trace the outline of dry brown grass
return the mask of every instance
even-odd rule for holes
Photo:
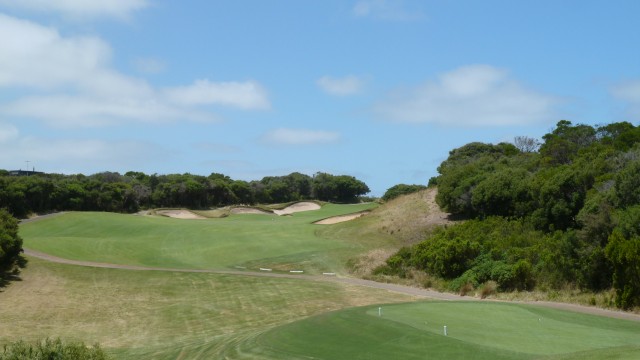
[[[394,249],[374,249],[350,261],[350,272],[355,275],[359,277],[367,276],[372,274],[373,270],[380,266],[384,265],[387,258],[391,256],[395,251]]]
[[[393,236],[398,239],[405,245],[409,245],[423,240],[438,227],[447,225],[453,223],[449,218],[449,214],[443,212],[435,202],[435,198],[437,194],[437,188],[431,188],[411,194],[398,197],[384,204],[372,212],[369,216],[374,216],[378,218],[378,230]]]
[[[496,294],[498,285],[495,281],[490,280],[481,285],[479,289],[479,295],[481,299],[484,299],[495,294]]]

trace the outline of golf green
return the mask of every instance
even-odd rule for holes
[[[299,321],[270,330],[254,341],[254,351],[270,354],[274,358],[282,358],[303,356],[316,359],[426,359],[528,359],[549,358],[558,359],[579,357],[583,359],[601,359],[605,353],[617,359],[640,359],[640,323],[568,312],[533,306],[488,302],[418,302],[416,303],[372,306],[350,309],[324,314]]]

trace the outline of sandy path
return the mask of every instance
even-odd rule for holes
[[[436,291],[393,284],[376,282],[362,279],[331,276],[317,276],[286,274],[266,272],[195,269],[181,269],[137,266],[73,260],[61,258],[48,254],[24,248],[25,255],[57,263],[80,266],[141,271],[161,271],[195,273],[205,273],[246,276],[297,279],[308,281],[323,281],[370,287],[413,296],[442,300],[490,301],[497,300],[484,300],[447,293],[441,293]],[[631,320],[640,322],[640,314],[636,314],[572,304],[541,301],[529,302],[507,301],[500,301],[523,304],[542,306],[564,310],[622,319]]]

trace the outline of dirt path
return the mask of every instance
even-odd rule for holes
[[[463,297],[458,295],[388,283],[381,283],[362,279],[332,276],[317,276],[248,271],[221,270],[165,268],[105,263],[65,259],[48,254],[24,248],[25,255],[48,261],[63,264],[90,267],[142,271],[161,271],[195,273],[205,273],[229,275],[295,279],[309,281],[324,281],[375,288],[413,296],[442,300],[483,301],[495,301],[493,300],[482,300],[470,297]],[[509,301],[514,303],[543,306],[563,310],[636,321],[640,322],[640,315],[631,313],[603,309],[572,304],[541,301],[527,302]]]

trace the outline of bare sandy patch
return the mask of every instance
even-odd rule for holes
[[[160,210],[156,212],[157,214],[173,218],[180,219],[206,219],[206,218],[198,215],[190,211],[186,210]]]
[[[272,215],[272,213],[262,210],[254,208],[246,207],[235,207],[229,211],[233,214],[255,214]]]
[[[299,212],[318,210],[322,207],[314,202],[299,202],[291,205],[281,210],[274,210],[274,213],[278,215],[288,215]]]
[[[361,212],[357,213],[338,216],[333,217],[314,222],[314,224],[321,225],[330,225],[344,222],[353,220],[361,217],[369,213],[369,211],[365,211],[367,212]]]

